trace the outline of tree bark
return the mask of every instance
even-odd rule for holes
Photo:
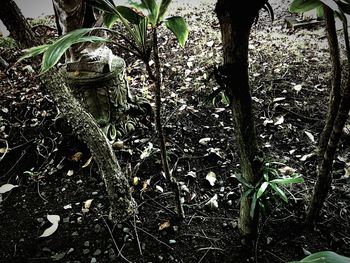
[[[29,24],[14,1],[12,0],[3,0],[2,5],[0,9],[0,18],[10,33],[10,36],[15,39],[18,43],[21,48],[27,48],[41,44],[34,34]]]
[[[252,102],[249,83],[248,62],[248,48],[250,31],[254,20],[261,6],[256,3],[251,6],[246,2],[242,8],[234,7],[233,1],[229,0],[218,0],[216,7],[216,12],[220,22],[222,36],[224,63],[221,73],[225,78],[226,92],[230,100],[234,121],[237,143],[239,151],[242,174],[243,178],[248,182],[254,185],[259,181],[262,176],[262,169],[263,161],[262,154],[258,146],[254,121],[252,110]],[[239,226],[241,232],[246,239],[251,239],[256,235],[257,227],[257,212],[252,219],[250,212],[252,199],[249,197],[241,199]]]
[[[306,226],[311,227],[319,215],[323,205],[328,195],[332,181],[331,172],[336,150],[349,114],[350,106],[350,50],[347,48],[348,70],[347,83],[342,94],[339,95],[339,98],[335,98],[337,92],[341,93],[340,87],[332,87],[333,90],[331,96],[330,107],[329,114],[334,114],[334,116],[328,114],[328,118],[325,130],[329,133],[328,140],[323,133],[321,140],[327,140],[323,149],[321,149],[323,154],[319,164],[317,179],[306,218]],[[334,29],[334,16],[330,11],[326,9],[327,21],[327,26],[329,42],[333,63],[333,85],[338,84],[340,85],[340,80],[341,76],[338,76],[339,72],[334,72],[339,69],[337,64],[337,61],[339,54],[333,53],[337,51],[338,46],[333,46],[338,43],[333,38],[337,37],[333,31]],[[346,36],[345,41],[347,47],[349,46],[349,40]],[[333,121],[329,119],[334,119],[331,127],[326,127]],[[335,104],[340,100],[339,106]]]
[[[339,108],[341,97],[341,66],[340,59],[339,46],[335,23],[334,11],[325,5],[324,6],[324,10],[326,21],[326,25],[327,35],[329,46],[330,55],[332,63],[332,87],[329,99],[329,106],[325,125],[320,138],[319,145],[319,157],[320,163],[323,158],[332,130],[337,113]]]
[[[52,70],[41,77],[48,92],[51,96],[60,110],[67,120],[73,131],[77,135],[86,143],[98,165],[100,173],[105,183],[110,202],[110,219],[116,222],[121,222],[126,220],[134,212],[135,206],[127,179],[122,172],[118,162],[110,144],[107,138],[89,113],[87,113],[79,103],[72,95],[63,78],[60,73],[57,73]]]

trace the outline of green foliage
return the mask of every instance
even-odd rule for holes
[[[320,252],[312,254],[306,257],[300,261],[296,261],[290,262],[288,263],[297,263],[301,262],[308,263],[348,263],[350,262],[350,258],[342,256],[330,251],[322,251],[324,252]]]
[[[250,214],[253,218],[256,210],[257,203],[264,214],[266,207],[265,203],[267,197],[272,196],[276,197],[288,204],[288,198],[285,193],[282,189],[283,185],[293,184],[300,183],[304,182],[303,178],[299,175],[295,173],[290,176],[280,176],[277,169],[273,167],[271,167],[271,163],[265,163],[263,170],[263,177],[255,186],[249,183],[243,178],[237,175],[236,177],[246,188],[245,192],[243,193],[241,198],[252,198]]]
[[[25,54],[19,59],[22,60],[31,57],[36,56],[43,53],[43,57],[41,69],[42,74],[46,72],[50,69],[55,65],[56,65],[64,53],[74,44],[85,42],[90,42],[94,43],[101,42],[108,42],[108,39],[96,36],[90,36],[87,34],[96,29],[92,28],[83,28],[72,31],[67,34],[62,36],[52,43],[31,48],[25,50]]]
[[[187,24],[183,17],[177,16],[173,16],[175,17],[171,17],[165,20],[165,24],[167,28],[171,30],[177,38],[178,41],[181,47],[185,47],[184,46],[187,40],[188,36]]]
[[[9,37],[0,37],[0,47],[7,48],[13,48],[17,46],[16,42],[13,38]]]

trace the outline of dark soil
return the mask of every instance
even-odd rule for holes
[[[0,55],[13,67],[0,71],[0,150],[9,147],[8,153],[2,155],[0,163],[0,186],[6,183],[20,186],[0,196],[0,262],[274,262],[286,262],[303,258],[307,250],[313,252],[331,250],[350,257],[350,236],[349,187],[345,174],[350,159],[349,142],[342,140],[334,167],[334,181],[331,192],[314,231],[304,231],[302,224],[316,175],[316,160],[315,151],[327,109],[330,77],[330,61],[323,27],[295,31],[285,28],[285,0],[274,5],[277,19],[272,25],[265,13],[261,15],[261,20],[252,31],[250,49],[251,84],[259,141],[268,160],[280,162],[297,170],[305,178],[305,183],[287,187],[288,205],[274,199],[268,200],[270,210],[260,223],[258,239],[253,250],[246,251],[242,245],[237,225],[239,210],[240,184],[232,177],[240,171],[230,110],[219,95],[213,100],[207,99],[217,86],[211,73],[222,62],[219,25],[211,6],[206,5],[188,10],[181,10],[192,28],[186,49],[180,49],[170,33],[162,32],[161,50],[165,83],[163,116],[170,160],[175,176],[181,184],[186,218],[180,223],[174,220],[174,198],[161,173],[160,158],[154,130],[142,128],[122,139],[126,147],[116,153],[123,169],[128,172],[131,186],[136,176],[140,182],[133,186],[133,195],[138,205],[134,218],[115,225],[108,221],[108,197],[94,161],[82,168],[90,156],[85,146],[72,136],[63,136],[57,129],[54,121],[58,112],[28,64],[16,62],[20,55],[19,50],[0,48]],[[130,88],[133,93],[153,99],[153,92],[141,62],[120,53],[127,60]],[[61,217],[57,231],[48,238],[39,237],[50,224],[46,218],[47,214]],[[141,160],[140,155],[150,144],[154,145],[153,155]],[[218,209],[210,209],[205,204],[216,194],[218,198]],[[210,171],[218,176],[215,185],[211,186],[205,178]],[[94,199],[88,211],[82,210],[85,200]],[[211,138],[206,145],[199,143],[201,138]],[[314,142],[305,132],[312,133]]]

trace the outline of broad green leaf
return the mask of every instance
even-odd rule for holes
[[[300,176],[296,176],[298,177],[291,177],[275,179],[270,181],[271,183],[282,184],[287,184],[300,183],[304,182],[304,179]]]
[[[263,178],[264,176],[265,181],[269,181],[268,171],[265,169],[263,173]]]
[[[241,197],[241,199],[242,199],[246,198],[254,192],[254,189],[249,189],[245,191],[244,191]]]
[[[289,11],[293,13],[301,13],[309,11],[314,9],[320,6],[321,4],[322,3],[318,0],[294,0],[289,7]]]
[[[116,8],[119,13],[129,22],[132,24],[136,25],[140,25],[139,24],[142,18],[142,16],[140,15],[132,9],[128,7],[124,6],[117,6]]]
[[[42,63],[41,72],[44,73],[46,72],[56,64],[67,50],[69,48],[74,44],[85,42],[108,42],[108,39],[96,36],[87,36],[85,35],[96,29],[92,28],[82,28],[69,32],[68,34],[64,35],[59,38],[49,46],[44,54]]]
[[[282,189],[279,188],[276,184],[272,183],[270,185],[272,188],[281,199],[287,203],[288,203],[288,199],[286,195],[285,194]]]
[[[172,0],[161,0],[159,7],[158,21],[159,22],[161,22],[162,21],[169,6]]]
[[[86,0],[87,4],[88,4],[102,11],[110,13],[114,13],[115,6],[113,1],[111,0]]]
[[[256,205],[257,201],[257,195],[258,194],[254,193],[252,200],[250,212],[250,217],[253,218],[255,214]]]
[[[289,262],[290,263],[302,263],[300,262],[309,263],[348,263],[350,262],[350,258],[339,255],[334,252],[330,251],[322,251],[324,252],[320,252],[312,254],[306,257],[302,260],[301,261],[297,261]]]
[[[175,17],[171,17],[165,20],[165,24],[167,28],[168,28],[173,32],[177,39],[181,47],[184,47],[188,37],[188,27],[186,22],[183,17],[177,16],[173,16]]]
[[[257,193],[257,199],[259,199],[264,193],[269,185],[269,182],[264,182],[260,187]]]
[[[324,19],[325,17],[324,10],[323,6],[320,6],[316,8],[317,18],[320,19]]]
[[[118,16],[114,14],[105,12],[103,14],[103,20],[104,24],[107,28],[111,29],[114,24],[118,19]]]
[[[252,188],[253,190],[254,186],[248,182],[240,175],[235,175],[235,178],[245,186],[249,188]]]
[[[157,22],[158,15],[159,11],[159,7],[156,2],[155,0],[141,0],[142,4],[146,7],[149,13],[148,18],[149,16],[149,22],[153,25],[151,26],[156,26]]]
[[[24,51],[24,55],[19,58],[18,62],[28,58],[34,57],[43,53],[47,50],[50,45],[51,44],[46,44],[44,45],[43,45],[32,47],[28,49],[22,50]]]

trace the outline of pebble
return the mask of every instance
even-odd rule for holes
[[[78,232],[76,231],[72,233],[72,236],[78,236]]]
[[[175,244],[176,242],[176,240],[171,240],[173,239],[169,240],[169,244]]]
[[[99,249],[98,249],[93,253],[94,256],[98,256],[103,252]]]
[[[97,233],[101,232],[101,227],[98,223],[96,226],[95,224],[94,231]]]
[[[96,263],[97,262],[96,258],[93,257],[91,260],[91,263]]]

